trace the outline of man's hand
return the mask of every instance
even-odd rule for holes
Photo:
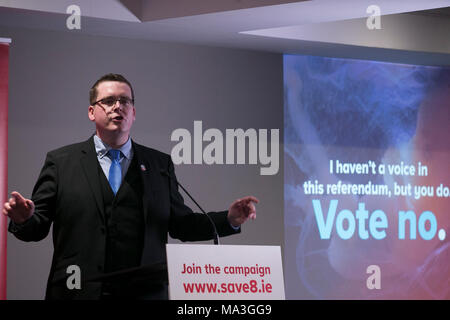
[[[11,193],[11,197],[8,202],[4,203],[2,211],[4,215],[9,216],[14,223],[19,224],[23,223],[27,220],[32,216],[34,212],[35,206],[32,200],[24,198],[20,193],[15,191]]]
[[[228,215],[227,216],[229,221],[234,227],[238,227],[249,219],[255,220],[256,216],[256,209],[254,204],[258,203],[259,201],[258,199],[252,196],[248,196],[237,200],[232,203],[228,211]]]

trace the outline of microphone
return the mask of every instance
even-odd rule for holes
[[[178,181],[174,179],[178,186],[180,186],[182,189],[197,206],[201,211],[207,217],[213,228],[214,243],[215,245],[219,245],[219,238],[217,230],[215,225],[213,221],[210,216],[206,213],[196,201],[189,193]],[[169,177],[170,180],[171,178],[171,177],[167,171],[162,169],[161,168],[160,173],[163,175]]]

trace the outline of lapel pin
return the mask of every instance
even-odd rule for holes
[[[140,166],[141,171],[145,172],[146,171],[146,167],[142,164]]]

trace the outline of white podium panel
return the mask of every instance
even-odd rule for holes
[[[173,300],[205,299],[209,300],[246,299],[263,300],[284,300],[285,296],[282,264],[281,259],[281,250],[279,246],[211,245],[167,244],[167,259],[169,282],[169,297]]]

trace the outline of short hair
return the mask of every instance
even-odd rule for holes
[[[107,81],[115,81],[125,83],[130,87],[131,91],[132,97],[131,97],[134,104],[134,92],[131,83],[123,76],[119,74],[110,73],[105,75],[104,75],[96,81],[89,91],[89,101],[91,105],[95,103],[97,98],[98,93],[97,88],[100,83]]]

